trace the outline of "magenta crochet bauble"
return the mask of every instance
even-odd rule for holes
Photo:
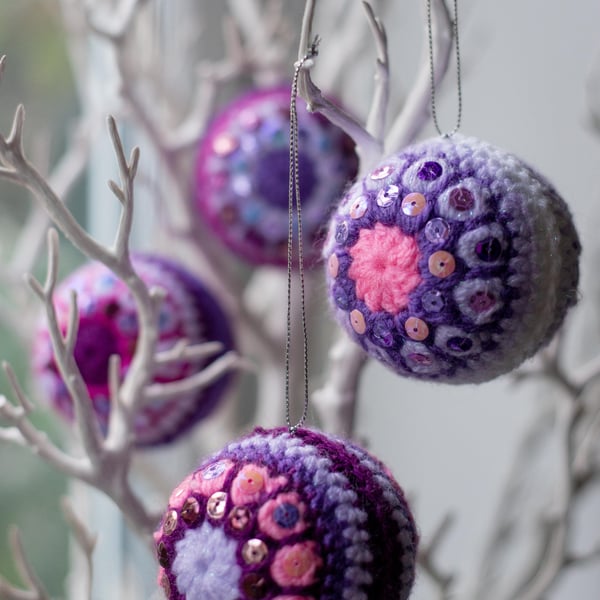
[[[266,430],[257,429],[247,437],[232,443],[206,460],[173,491],[159,529],[154,536],[160,566],[158,580],[169,600],[406,600],[414,582],[418,537],[414,521],[402,490],[382,463],[354,444],[315,431],[300,429],[293,435],[283,428]]]
[[[285,265],[287,260],[290,97],[290,87],[284,86],[250,92],[231,103],[213,120],[201,142],[196,163],[196,201],[199,215],[222,242],[241,258],[255,264]],[[300,149],[298,160],[302,203],[305,258],[308,264],[318,258],[328,216],[346,186],[356,175],[357,160],[351,139],[320,115],[312,114],[299,102],[298,115]]]
[[[101,263],[89,263],[78,269],[63,281],[56,290],[54,301],[61,330],[66,330],[71,290],[76,292],[80,317],[74,357],[88,388],[101,429],[106,432],[110,411],[108,380],[109,356],[118,354],[121,361],[121,377],[125,376],[133,358],[138,332],[137,315],[133,299],[124,283]],[[149,287],[158,286],[167,291],[160,310],[158,351],[170,348],[179,340],[184,339],[193,344],[211,341],[222,342],[224,352],[232,348],[232,336],[227,318],[212,295],[196,278],[172,261],[148,255],[135,255],[134,266],[142,279]],[[203,390],[178,395],[169,399],[149,402],[136,414],[133,428],[137,445],[141,446],[165,443],[180,435],[213,410],[224,393],[230,377],[224,376]],[[37,334],[33,349],[33,369],[40,388],[56,410],[69,421],[73,419],[73,403],[55,362],[45,320]],[[154,382],[171,382],[189,376],[205,367],[214,359],[192,363],[183,361],[156,367]]]
[[[510,371],[548,342],[562,322],[568,308],[576,302],[580,245],[567,205],[547,181],[515,156],[482,141],[457,135],[421,142],[383,160],[347,192],[332,218],[324,251],[330,299],[336,318],[354,340],[370,354],[401,375],[452,383],[483,382]]]

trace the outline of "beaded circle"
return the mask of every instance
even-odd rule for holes
[[[285,86],[250,92],[235,100],[220,113],[208,128],[199,148],[196,166],[196,202],[200,216],[229,249],[250,263],[285,265],[287,260],[290,103],[290,88]],[[357,161],[352,140],[320,115],[310,114],[300,102],[297,107],[300,145],[299,157],[299,181],[302,194],[303,240],[307,265],[318,258],[328,216],[348,181],[356,177]]]
[[[79,314],[79,324],[74,357],[88,388],[101,429],[106,433],[110,412],[108,368],[110,355],[118,354],[121,362],[121,380],[126,375],[134,355],[138,331],[137,313],[133,299],[125,284],[101,263],[88,263],[74,272],[58,286],[54,298],[59,325],[64,332],[68,322],[71,291],[76,291]],[[232,336],[227,319],[214,298],[196,278],[175,263],[159,257],[137,254],[133,260],[134,267],[148,287],[159,286],[167,292],[160,309],[158,351],[169,350],[178,340],[185,339],[191,344],[213,341],[222,342],[225,352],[233,347]],[[212,411],[224,393],[229,377],[225,376],[202,390],[177,395],[171,399],[150,401],[135,415],[134,430],[137,446],[165,443],[178,436]],[[33,370],[41,389],[59,414],[71,421],[74,417],[72,400],[56,365],[45,319],[37,333],[33,348]],[[156,365],[154,382],[171,382],[187,377],[199,371],[213,361],[215,356],[207,361],[193,362],[181,361]]]
[[[414,581],[418,537],[413,518],[402,491],[382,463],[352,443],[306,429],[300,429],[293,435],[285,428],[267,430],[257,429],[249,436],[231,444],[208,459],[173,491],[159,529],[154,536],[160,566],[158,580],[169,600],[238,600],[265,599],[274,600],[407,599]]]
[[[324,251],[330,299],[337,320],[366,351],[401,375],[452,383],[482,382],[512,370],[550,340],[577,297],[579,241],[567,206],[551,185],[518,158],[485,142],[456,135],[449,138],[435,138],[410,147],[382,161],[347,192],[331,220]]]

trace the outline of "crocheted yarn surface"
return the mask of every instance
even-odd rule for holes
[[[293,435],[283,428],[269,430],[257,429],[247,437],[232,443],[208,459],[173,491],[159,530],[154,534],[160,567],[158,579],[169,600],[328,600],[407,599],[414,581],[418,537],[412,516],[402,491],[384,466],[362,449],[348,442],[306,429],[300,429]]]
[[[518,158],[483,141],[457,136],[426,140],[384,160],[347,192],[332,218],[324,250],[330,299],[337,320],[366,351],[401,375],[453,383],[482,382],[512,370],[550,340],[570,307],[576,302],[580,243],[567,206],[551,185]]]
[[[64,333],[68,322],[71,290],[76,291],[79,314],[79,327],[74,353],[75,359],[88,388],[101,429],[106,432],[110,411],[108,380],[108,363],[111,355],[118,354],[121,362],[121,379],[127,373],[134,354],[138,332],[137,314],[133,298],[124,283],[101,263],[88,263],[74,272],[58,286],[54,299],[59,324]],[[225,346],[223,352],[232,348],[232,335],[226,318],[213,296],[195,277],[171,261],[158,257],[138,254],[133,259],[134,267],[147,286],[159,286],[167,292],[160,309],[157,351],[166,350],[184,337],[191,344],[217,340]],[[179,395],[169,400],[158,400],[145,404],[135,417],[134,428],[137,446],[165,443],[182,433],[213,410],[225,390],[229,377],[225,376],[203,390]],[[37,332],[33,348],[33,370],[41,389],[57,411],[69,420],[73,420],[73,403],[55,362],[45,319]],[[156,366],[154,382],[176,381],[198,371],[217,358],[212,356],[208,361],[191,363],[183,361]]]
[[[228,105],[209,126],[200,145],[196,166],[196,200],[199,213],[222,242],[243,259],[253,263],[283,265],[287,262],[290,104],[290,87],[285,86],[249,92]],[[357,160],[351,139],[321,116],[309,113],[301,102],[297,107],[300,147],[298,159],[299,178],[302,193],[303,239],[307,264],[314,262],[319,256],[328,217],[347,183],[356,176]]]

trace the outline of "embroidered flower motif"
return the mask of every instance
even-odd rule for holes
[[[288,586],[307,586],[313,584],[316,580],[316,571],[322,566],[322,560],[316,552],[317,544],[312,542],[304,542],[282,547],[276,554],[270,569],[272,576],[276,583],[283,587]]]
[[[220,460],[209,465],[194,475],[191,482],[191,490],[198,492],[205,496],[209,497],[215,492],[222,490],[226,478],[234,464],[229,460]]]
[[[231,494],[234,504],[238,505],[247,504],[258,501],[263,493],[269,494],[275,491],[287,483],[287,479],[282,476],[271,478],[266,468],[253,464],[248,464],[243,467],[233,480],[231,487]]]
[[[260,509],[258,513],[258,521],[260,529],[265,533],[274,539],[280,540],[292,534],[301,532],[306,528],[306,524],[304,520],[305,506],[300,500],[297,493],[293,492],[278,495],[277,497],[266,502]]]

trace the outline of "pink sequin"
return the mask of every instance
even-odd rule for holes
[[[247,504],[259,500],[263,492],[268,494],[278,489],[287,483],[287,479],[282,476],[271,478],[266,468],[253,464],[248,464],[242,468],[233,481],[231,487],[231,494],[234,504],[239,505]]]
[[[316,551],[317,547],[315,542],[303,542],[289,546],[285,546],[278,550],[271,566],[271,574],[276,583],[283,587],[288,586],[307,586],[313,584],[316,580],[316,572],[322,564],[322,560],[318,555]]]
[[[353,260],[347,275],[356,282],[356,296],[365,303],[372,312],[385,310],[395,315],[408,305],[409,295],[422,281],[418,270],[419,250],[414,238],[405,234],[398,227],[389,227],[377,222],[373,229],[361,229],[357,243],[349,249]]]

